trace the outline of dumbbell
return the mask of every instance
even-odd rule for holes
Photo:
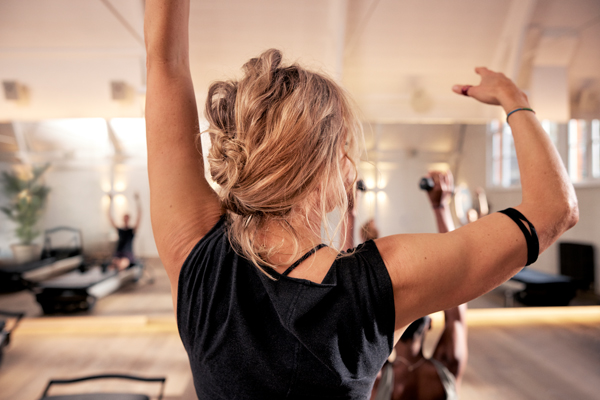
[[[433,189],[435,185],[433,179],[429,177],[423,177],[420,181],[419,186],[421,190],[430,191]]]

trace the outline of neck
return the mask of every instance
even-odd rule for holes
[[[294,245],[295,241],[288,225],[276,220],[268,222],[257,237],[257,239],[262,245],[268,248],[276,248],[275,253],[270,256],[268,261],[276,265],[283,266],[287,266],[291,264],[304,253],[322,242],[320,232],[320,220],[314,214],[307,217],[300,213],[296,213],[288,219],[289,224],[297,233],[297,254],[293,254]]]

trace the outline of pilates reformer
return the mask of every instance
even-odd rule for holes
[[[94,306],[97,299],[104,297],[118,289],[126,283],[139,280],[143,271],[143,264],[138,261],[123,271],[111,271],[104,265],[89,265],[84,262],[82,233],[79,229],[61,226],[45,231],[44,246],[40,260],[25,264],[10,266],[1,269],[0,284],[13,290],[26,288],[32,291],[45,314],[58,313],[65,313],[90,310]],[[70,235],[66,240],[66,244],[56,245],[60,236],[65,234]]]
[[[166,381],[166,377],[148,378],[130,375],[116,374],[106,374],[104,375],[94,375],[71,379],[54,379],[50,380],[40,400],[150,400],[150,396],[142,394],[126,393],[90,393],[59,395],[48,395],[51,386],[70,384],[92,380],[105,379],[118,379],[148,382],[160,382],[160,386],[159,393],[156,399],[161,400],[164,393],[164,386]]]
[[[10,344],[11,334],[17,326],[20,320],[24,317],[25,313],[18,313],[0,310],[0,365],[2,364],[4,348]],[[10,326],[10,328],[8,328],[6,319],[2,318],[4,316],[14,320]]]
[[[140,260],[121,271],[108,269],[106,265],[96,265],[89,268],[84,271],[78,270],[38,283],[35,289],[37,301],[45,314],[58,313],[66,313],[92,310],[97,300],[110,294],[129,283],[136,282],[142,277],[144,266]]]
[[[586,292],[590,290],[595,280],[594,270],[595,266],[593,246],[585,243],[559,242],[560,274],[550,274],[530,269],[524,269],[514,276],[510,281],[503,285],[505,289],[505,305],[515,299],[526,305],[533,306],[567,306],[576,295],[578,290]]]
[[[509,280],[522,285],[521,290],[516,290],[513,294],[515,299],[525,305],[532,306],[567,306],[572,299],[576,296],[576,287],[570,277],[563,275],[554,275],[530,269],[523,269]]]
[[[25,289],[30,288],[39,282],[52,277],[72,270],[76,268],[83,268],[84,263],[82,247],[81,231],[77,229],[68,227],[59,227],[48,230],[44,232],[44,246],[41,255],[41,259],[25,263],[15,264],[17,263],[3,264],[0,268],[0,292],[13,292]],[[64,232],[70,233],[71,237],[66,246],[60,247],[52,247],[52,236]]]

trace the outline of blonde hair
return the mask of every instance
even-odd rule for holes
[[[308,71],[296,64],[282,66],[282,53],[271,48],[259,56],[248,61],[243,67],[244,76],[238,81],[221,81],[213,83],[209,89],[205,110],[212,142],[208,158],[211,176],[220,187],[219,196],[228,218],[228,237],[234,249],[261,269],[265,266],[275,267],[266,260],[279,248],[265,248],[255,240],[258,232],[274,220],[289,233],[295,242],[290,260],[296,258],[300,249],[298,244],[299,234],[290,223],[291,216],[297,213],[308,219],[309,212],[317,212],[327,233],[329,244],[333,246],[333,237],[340,228],[341,222],[331,234],[327,213],[337,207],[344,216],[348,207],[348,198],[356,180],[348,183],[343,171],[346,157],[350,162],[355,176],[359,145],[362,138],[362,127],[344,90],[331,79],[321,74]]]

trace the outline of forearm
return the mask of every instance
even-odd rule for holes
[[[189,0],[146,0],[146,7],[144,25],[147,59],[149,65],[158,62],[162,64],[173,65],[183,65],[187,67],[189,64],[189,41],[188,36],[189,14]]]
[[[451,308],[444,311],[445,322],[446,326],[450,326],[456,321],[460,322],[464,324],[466,320],[467,304],[465,303],[455,307]]]
[[[529,111],[519,111],[512,114],[509,118],[510,125],[512,130],[521,175],[522,195],[522,202],[519,207],[526,217],[530,219],[538,232],[540,243],[540,252],[545,249],[565,231],[574,225],[577,221],[578,216],[576,195],[560,157],[548,135],[543,129],[534,114]],[[517,108],[524,107],[530,107],[525,96],[513,96],[500,102],[507,113]]]
[[[458,383],[460,383],[468,358],[467,334],[466,315],[467,305],[463,304],[458,306],[444,311],[445,319],[445,325],[442,334],[434,351],[433,357],[444,364],[456,378]]]
[[[454,223],[451,214],[449,206],[450,205],[444,204],[433,208],[439,233],[444,233],[452,231],[455,229]]]

